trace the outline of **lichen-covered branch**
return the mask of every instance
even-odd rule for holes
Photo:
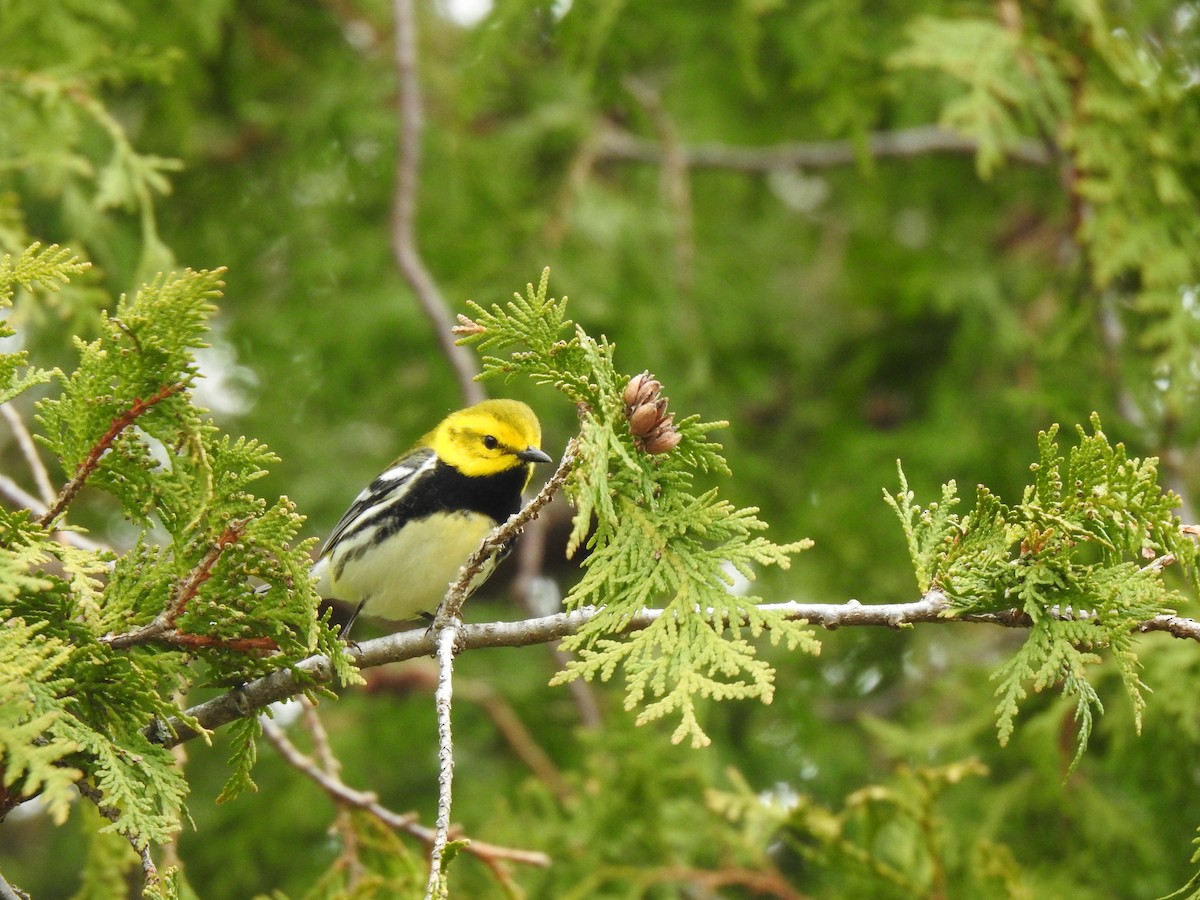
[[[915,602],[867,605],[855,600],[842,603],[784,603],[764,605],[769,611],[831,630],[846,627],[877,627],[900,628],[920,624],[980,623],[1013,628],[1029,628],[1029,617],[1016,609],[1005,613],[957,615],[945,596],[933,591]],[[315,684],[325,684],[333,678],[328,658],[318,655],[302,661],[291,669],[277,671],[189,709],[186,713],[206,729],[214,729],[251,714],[269,704],[292,697]],[[570,612],[511,622],[464,623],[459,629],[457,645],[458,652],[501,647],[518,647],[551,642],[573,634],[596,615],[597,609],[589,607]],[[436,648],[436,635],[423,627],[363,642],[347,652],[360,669],[432,655]],[[1160,615],[1139,624],[1138,632],[1163,632],[1178,638],[1200,642],[1200,621],[1174,615]],[[162,742],[169,747],[197,737],[199,733],[177,719],[167,723],[173,735]],[[659,609],[646,609],[631,619],[626,629],[631,632],[649,627],[663,612]]]

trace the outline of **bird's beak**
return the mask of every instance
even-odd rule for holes
[[[541,450],[535,447],[529,447],[524,450],[516,452],[516,456],[521,460],[534,463],[549,463],[553,462],[551,457]]]

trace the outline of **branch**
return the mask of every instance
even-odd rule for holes
[[[156,638],[168,644],[186,649],[223,649],[241,652],[250,652],[271,653],[279,650],[279,645],[271,636],[260,636],[244,638],[222,638],[214,636],[167,630]],[[131,634],[122,637],[132,638]],[[104,637],[100,642],[106,642]],[[114,643],[111,639],[108,643]]]
[[[919,600],[907,603],[865,605],[854,599],[843,604],[821,603],[798,603],[764,604],[762,608],[832,630],[852,626],[883,626],[897,629],[919,623],[971,622],[1014,628],[1030,627],[1030,619],[1019,609],[993,614],[956,615],[945,597],[934,591]],[[271,703],[281,701],[332,680],[333,674],[328,657],[317,655],[188,709],[186,715],[196,720],[201,728],[209,731],[251,714]],[[525,646],[548,643],[575,633],[598,613],[594,606],[521,621],[464,624],[460,627],[456,649],[460,652],[488,648]],[[361,669],[434,654],[437,638],[429,629],[414,629],[363,642],[347,651]],[[1136,625],[1137,632],[1166,632],[1177,638],[1200,641],[1200,621],[1166,613]],[[166,737],[155,731],[160,743],[170,747],[197,737],[200,733],[177,718],[168,720]],[[664,612],[660,609],[646,609],[630,619],[626,632],[646,629]]]
[[[477,577],[492,558],[499,554],[550,501],[565,482],[577,460],[579,449],[577,438],[572,438],[567,444],[562,458],[555,472],[534,497],[519,511],[489,533],[464,564],[442,602],[437,615],[438,625],[444,624],[446,620],[460,618],[462,605],[469,595]]]
[[[441,294],[418,249],[415,232],[423,116],[417,57],[417,26],[413,0],[394,0],[395,32],[395,64],[398,81],[398,142],[395,187],[393,197],[391,242],[394,257],[401,273],[413,290],[420,307],[430,321],[443,352],[454,371],[464,398],[469,405],[485,399],[483,389],[475,379],[476,370],[468,351],[456,343],[451,331],[453,323]]]
[[[762,147],[751,147],[711,143],[686,145],[679,148],[687,165],[696,168],[713,168],[755,173],[794,168],[822,169],[856,164],[864,153],[875,158],[905,158],[931,154],[972,155],[978,151],[978,141],[937,126],[922,126],[887,132],[875,132],[867,136],[865,145],[849,140],[791,142]],[[607,123],[598,133],[596,153],[597,159],[660,164],[665,163],[668,151],[661,143],[634,135]],[[1021,141],[1005,151],[1011,161],[1030,165],[1048,165],[1052,154],[1042,142],[1030,139]]]
[[[572,437],[555,472],[531,501],[487,536],[470,556],[444,598],[435,620],[437,635],[438,685],[435,692],[439,745],[439,795],[434,838],[430,853],[430,869],[426,898],[430,900],[445,895],[443,857],[449,840],[454,762],[452,724],[453,666],[456,647],[462,627],[461,609],[478,575],[520,532],[527,523],[533,520],[564,484],[578,457],[578,439]]]
[[[6,419],[32,473],[43,503],[48,508],[54,501],[55,495],[47,470],[38,453],[33,440],[23,420],[11,404],[0,405],[0,413]]]
[[[159,874],[151,856],[148,843],[141,843],[133,836],[126,834],[124,836],[139,856],[141,863],[143,883],[143,896],[152,893],[152,889],[158,885]],[[101,815],[112,822],[118,821],[120,814],[113,806],[105,805],[102,790],[80,779],[76,784],[77,789],[81,795],[94,804]]]
[[[455,618],[450,618],[439,629],[437,635],[437,655],[439,675],[435,697],[438,731],[438,756],[439,760],[438,799],[434,838],[430,851],[430,868],[425,900],[433,900],[449,895],[442,883],[445,876],[443,859],[449,838],[454,762],[452,732],[452,715],[453,663],[456,642],[462,622]]]
[[[356,790],[347,785],[334,775],[325,771],[311,758],[300,751],[287,737],[283,729],[276,722],[264,716],[260,720],[264,735],[285,761],[319,786],[337,805],[350,807],[368,812],[390,828],[397,830],[406,830],[415,820],[415,814],[399,814],[381,805],[374,793]]]
[[[642,80],[635,77],[626,77],[622,83],[624,87],[642,107],[651,121],[658,136],[661,149],[660,191],[672,215],[674,236],[675,284],[682,298],[689,296],[694,282],[695,230],[688,158],[678,130],[663,103],[660,92]],[[697,314],[689,302],[682,324],[686,330],[683,338],[698,341],[699,336],[696,328]]]
[[[291,743],[284,731],[276,722],[264,717],[261,721],[265,736],[285,761],[313,781],[338,805],[362,810],[374,816],[390,828],[410,835],[427,844],[433,844],[434,831],[418,822],[415,814],[400,814],[380,804],[375,794],[352,788],[325,770]],[[551,859],[544,853],[503,847],[473,840],[463,850],[487,861],[505,860],[547,868]]]
[[[0,900],[29,900],[29,895],[24,892],[13,888],[0,873]]]
[[[49,506],[22,488],[8,476],[0,474],[0,494],[22,507],[28,509],[36,518],[45,514]],[[108,546],[92,540],[75,531],[59,529],[53,536],[57,542],[91,552],[100,552],[112,549]]]
[[[643,885],[683,882],[695,885],[708,894],[717,894],[724,887],[740,887],[748,889],[754,896],[771,896],[787,900],[802,900],[805,896],[796,891],[779,872],[772,868],[763,870],[733,867],[709,870],[679,865],[646,872],[629,871],[628,876],[630,882],[637,882]]]
[[[148,624],[129,632],[115,635],[109,634],[98,639],[102,643],[107,643],[116,650],[156,640],[163,640],[185,646],[231,646],[237,643],[248,643],[246,649],[272,649],[274,642],[268,647],[261,646],[261,639],[245,639],[239,642],[195,635],[167,634],[175,629],[176,621],[212,574],[212,569],[229,546],[239,541],[249,520],[245,518],[229,522],[223,532],[187,575],[175,587],[164,609]]]
[[[47,526],[61,514],[78,493],[98,466],[101,458],[122,431],[154,406],[186,388],[186,382],[181,381],[163,387],[148,399],[136,399],[128,410],[115,418],[105,433],[92,448],[87,456],[77,467],[75,473],[63,488],[54,502],[36,520],[41,526]]]

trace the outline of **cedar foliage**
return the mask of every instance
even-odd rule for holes
[[[504,306],[471,304],[474,325],[481,330],[460,340],[484,351],[509,350],[509,357],[483,356],[483,377],[525,378],[557,388],[580,409],[579,463],[571,472],[567,492],[576,508],[566,555],[585,547],[584,572],[563,601],[568,610],[594,605],[599,611],[579,632],[563,640],[563,648],[576,654],[554,683],[580,678],[609,680],[619,667],[625,671],[627,709],[638,709],[639,724],[671,715],[680,719],[671,740],[689,739],[695,748],[709,744],[695,709],[700,699],[756,699],[769,704],[774,692],[774,672],[739,633],[744,623],[752,637],[768,634],[772,643],[816,654],[820,645],[806,625],[759,607],[760,597],[733,595],[731,569],[753,580],[756,565],[789,567],[791,555],[812,546],[809,540],[780,545],[759,534],[767,527],[754,508],[736,508],[713,490],[693,494],[696,473],[730,473],[718,445],[707,439],[710,432],[728,423],[704,423],[694,414],[675,423],[683,442],[665,454],[651,454],[636,446],[621,398],[630,378],[614,369],[615,345],[592,337],[565,317],[566,300],[548,297],[548,268],[536,288],[532,285]],[[662,608],[662,614],[650,627],[616,640],[635,614],[647,607]]]
[[[1100,663],[1099,648],[1110,652],[1133,708],[1134,726],[1140,731],[1146,702],[1133,635],[1139,624],[1162,614],[1174,614],[1187,597],[1164,584],[1163,563],[1179,566],[1192,584],[1196,583],[1197,544],[1181,530],[1177,495],[1158,486],[1157,459],[1129,459],[1123,444],[1111,445],[1093,414],[1091,435],[1079,427],[1079,442],[1065,458],[1059,453],[1056,425],[1038,436],[1039,459],[1029,467],[1035,476],[1019,504],[1007,505],[983,485],[977,487],[975,508],[963,516],[952,511],[959,501],[953,481],[943,487],[940,501],[923,508],[915,503],[901,469],[901,491],[884,496],[902,521],[921,592],[937,590],[948,596],[956,612],[985,614],[1020,609],[1032,624],[1021,650],[995,673],[999,740],[1004,745],[1011,737],[1020,702],[1028,696],[1028,686],[1038,692],[1057,685],[1076,703],[1077,750],[1070,768],[1079,764],[1093,729],[1093,714],[1104,712],[1100,697],[1088,678],[1088,668]]]
[[[202,345],[212,301],[220,290],[220,272],[187,272],[159,277],[101,319],[101,335],[91,342],[76,341],[80,362],[69,374],[25,368],[23,354],[6,355],[0,394],[13,398],[29,385],[55,380],[59,390],[38,403],[39,441],[71,476],[48,509],[5,510],[0,521],[0,603],[5,731],[0,756],[3,812],[38,795],[58,823],[64,821],[77,782],[107,820],[98,830],[120,834],[139,852],[171,840],[181,826],[188,783],[174,756],[155,736],[166,720],[181,713],[176,697],[194,685],[237,683],[320,651],[330,655],[344,683],[356,677],[333,630],[316,613],[317,601],[308,574],[310,541],[295,540],[303,519],[285,497],[270,503],[250,490],[275,458],[257,442],[223,435],[189,399],[196,375],[191,353]],[[124,552],[72,543],[66,517],[75,498],[87,486],[105,490],[138,532]],[[0,307],[10,304],[14,286],[55,288],[86,266],[61,248],[33,246],[18,258],[0,259]],[[235,752],[230,791],[252,786],[247,773],[254,754]],[[153,896],[176,897],[175,877],[147,877],[143,888]],[[237,731],[247,747],[255,731]]]
[[[546,262],[573,298],[572,316],[668,383],[674,406],[732,422],[720,439],[735,476],[719,483],[734,507],[759,506],[778,533],[817,539],[785,577],[766,569],[759,586],[768,599],[911,600],[903,540],[877,498],[900,456],[915,493],[936,498],[939,482],[984,483],[1001,518],[1024,506],[1029,438],[1052,422],[1082,422],[1090,410],[1193,508],[1200,430],[1196,415],[1200,104],[1195,103],[1200,21],[1190,3],[926,3],[865,9],[852,0],[684,5],[499,0],[483,23],[465,26],[420,3],[426,119],[420,245],[448,298],[501,297]],[[456,807],[475,835],[553,852],[554,869],[514,876],[532,894],[670,896],[682,890],[780,886],[812,896],[908,896],[921,891],[976,896],[1159,896],[1189,878],[1187,837],[1200,813],[1185,784],[1200,746],[1193,646],[1158,634],[1131,638],[1147,708],[1121,701],[1130,679],[1105,623],[1038,613],[1062,586],[1028,581],[1045,640],[969,624],[826,636],[819,661],[758,642],[755,658],[777,672],[773,704],[706,704],[701,712],[712,746],[699,754],[608,712],[599,735],[580,734],[562,689],[545,690],[548,664],[534,653],[460,661],[519,715],[563,776],[552,790],[467,706]],[[244,406],[216,409],[222,427],[259,437],[282,457],[254,486],[265,497],[294,496],[319,535],[381,463],[460,400],[415,305],[403,304],[387,241],[395,94],[389,2],[305,6],[199,0],[174,9],[144,0],[12,1],[0,21],[0,249],[17,261],[34,240],[67,244],[94,266],[51,294],[18,286],[12,320],[43,371],[4,354],[0,370],[39,380],[15,400],[30,422],[51,366],[74,370],[67,334],[95,340],[117,296],[185,263],[229,267],[230,295],[206,341],[237,361]],[[192,881],[217,897],[308,891],[338,859],[313,791],[264,752],[253,777],[270,789],[218,807],[206,801],[255,758],[254,721],[214,752],[194,750],[187,770],[196,834],[184,833],[180,853]],[[348,774],[404,808],[423,806],[431,779],[418,760],[427,698],[349,693],[337,704],[335,742]],[[65,861],[91,854],[82,895],[113,897],[135,856],[83,803],[79,829],[6,821],[0,872],[54,896],[79,887]],[[30,743],[63,665],[54,645],[14,626],[0,640],[31,694],[5,693],[0,739],[59,760],[57,778],[79,771],[55,743]],[[1076,651],[1077,686],[1105,703],[1073,777],[1063,777],[1079,750],[1074,698],[1034,689],[1043,660]],[[1053,534],[1060,555],[1038,565],[1086,594],[1126,582],[1137,556],[1109,566],[1096,538],[1070,554]],[[138,531],[86,488],[67,519],[124,543]],[[996,674],[1010,658],[1037,652],[1002,682],[1025,692],[1006,748],[996,746]],[[2,561],[3,594],[52,601],[66,589],[37,576],[38,560]],[[975,141],[969,156],[904,143],[939,121]],[[575,410],[532,397],[551,437],[575,430]],[[1011,587],[1020,545],[991,542],[987,564]],[[1147,576],[1132,601],[1192,609]],[[492,874],[465,862],[454,876],[477,895],[496,889]],[[22,453],[0,426],[0,472],[22,479]],[[168,478],[156,503],[195,515]],[[30,531],[30,516],[4,503],[4,522]],[[960,588],[972,586],[969,564],[947,558]],[[79,553],[80,572],[70,590],[95,593]],[[136,551],[174,565],[177,549]],[[996,599],[984,588],[960,602]]]

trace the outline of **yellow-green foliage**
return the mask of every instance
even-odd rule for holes
[[[1104,711],[1087,669],[1102,660],[1097,651],[1107,650],[1120,671],[1139,729],[1145,701],[1133,636],[1137,624],[1173,609],[1183,598],[1164,583],[1162,562],[1169,561],[1195,582],[1198,551],[1174,513],[1180,498],[1158,485],[1157,460],[1129,458],[1122,444],[1111,445],[1093,414],[1091,434],[1078,427],[1078,444],[1063,458],[1056,440],[1057,426],[1038,435],[1039,460],[1030,467],[1035,477],[1018,504],[1008,506],[981,484],[974,509],[963,516],[951,511],[958,502],[954,483],[944,485],[940,501],[923,508],[916,504],[901,470],[901,491],[885,497],[902,521],[920,588],[943,592],[960,614],[988,614],[1020,609],[1032,624],[1023,648],[995,674],[999,736],[1003,744],[1010,738],[1019,706],[1028,694],[1061,684],[1064,694],[1074,698],[1079,731],[1076,764],[1087,745],[1095,713]]]
[[[331,654],[344,680],[352,673],[335,633],[318,616],[309,576],[308,542],[295,540],[303,520],[285,497],[269,502],[250,490],[275,457],[256,441],[222,435],[189,398],[196,372],[192,351],[202,345],[220,273],[188,271],[159,277],[102,320],[101,335],[90,343],[78,342],[80,365],[59,378],[58,390],[39,403],[40,440],[66,472],[67,485],[47,511],[0,510],[0,779],[13,804],[41,795],[57,821],[64,819],[74,783],[81,778],[98,794],[105,830],[117,832],[138,848],[168,840],[179,829],[188,785],[173,755],[156,741],[158,724],[180,713],[175,695],[194,683],[238,683],[319,651]],[[129,550],[85,549],[55,539],[75,498],[85,485],[105,489],[139,532]],[[66,250],[33,248],[15,260],[0,259],[0,304],[7,305],[15,282],[28,289],[62,283],[82,267]],[[23,355],[0,356],[0,398],[7,399],[58,374],[26,369]],[[249,786],[255,730],[237,730],[230,790]],[[152,637],[123,645],[112,637],[133,634],[173,609],[168,625]],[[175,880],[169,877],[148,884],[164,896],[174,895]]]
[[[715,488],[696,495],[692,485],[697,472],[729,473],[719,445],[708,440],[708,433],[725,424],[687,416],[676,422],[683,441],[669,453],[649,454],[635,444],[624,409],[623,392],[629,379],[614,368],[615,345],[593,338],[565,318],[566,299],[548,298],[548,269],[539,283],[504,306],[472,307],[474,320],[483,330],[464,339],[486,350],[511,350],[509,357],[485,356],[483,377],[522,375],[560,389],[580,410],[580,458],[568,482],[568,494],[576,507],[570,550],[586,545],[585,574],[565,598],[569,609],[595,604],[599,612],[576,634],[564,640],[564,647],[578,653],[557,680],[611,678],[619,667],[625,672],[627,709],[638,708],[641,723],[670,715],[680,719],[672,740],[709,743],[695,711],[698,699],[752,698],[771,702],[775,672],[740,633],[745,626],[754,637],[767,631],[771,641],[816,654],[820,645],[807,625],[758,606],[759,598],[731,594],[730,567],[753,580],[755,565],[789,566],[791,556],[810,545],[804,541],[779,545],[760,534],[767,527],[754,508],[739,509],[720,498]],[[663,610],[651,626],[617,638],[632,618],[647,606]]]

